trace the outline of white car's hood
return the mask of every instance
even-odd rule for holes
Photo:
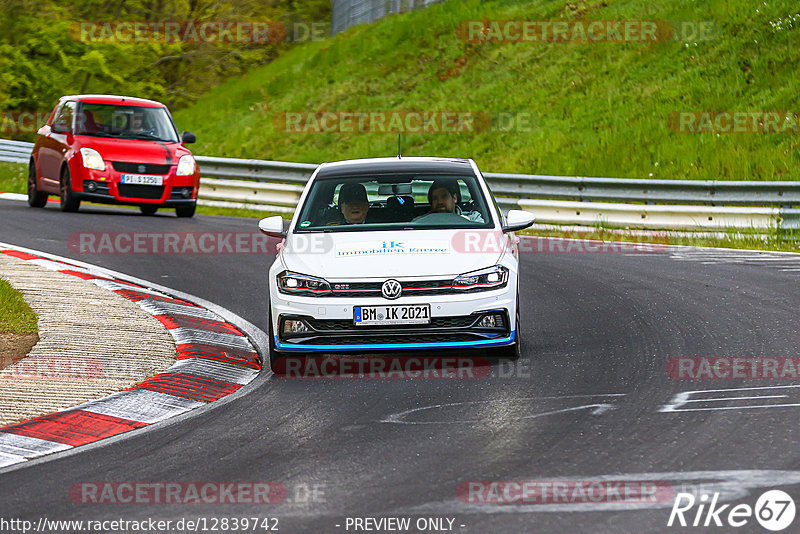
[[[507,236],[496,230],[469,231],[476,235],[465,236],[464,230],[409,230],[400,232],[346,232],[303,234],[293,234],[288,237],[281,253],[282,261],[288,270],[332,280],[401,277],[416,277],[431,278],[453,276],[498,264]]]

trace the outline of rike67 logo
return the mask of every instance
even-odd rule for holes
[[[752,523],[753,518],[765,529],[772,531],[781,531],[792,525],[796,513],[795,504],[791,496],[780,490],[769,490],[760,496],[753,507],[747,504],[718,504],[720,494],[716,492],[711,496],[704,492],[698,497],[691,493],[678,493],[675,498],[667,526],[696,527],[729,527],[738,528]]]

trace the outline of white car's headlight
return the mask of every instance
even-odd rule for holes
[[[182,176],[191,175],[195,173],[196,167],[196,163],[192,155],[185,155],[180,158],[177,168],[176,173],[177,176]]]
[[[277,275],[277,285],[280,292],[286,294],[294,294],[316,296],[327,294],[331,292],[331,287],[328,281],[321,278],[285,271]]]
[[[470,290],[486,290],[504,286],[507,284],[509,271],[505,266],[497,265],[492,267],[459,275],[453,282],[452,287],[457,290],[469,291]]]
[[[100,154],[97,150],[90,148],[84,147],[80,149],[83,165],[85,168],[103,171],[106,169],[105,164]]]

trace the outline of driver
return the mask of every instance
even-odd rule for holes
[[[133,134],[138,134],[155,135],[152,129],[147,126],[144,112],[140,110],[134,110],[130,117],[129,128],[129,132]]]
[[[459,186],[457,180],[452,178],[438,178],[431,185],[428,192],[428,198],[431,208],[429,213],[425,215],[436,213],[452,213],[474,222],[484,223],[483,217],[479,212],[475,211],[462,212],[461,208],[457,205],[459,193]]]
[[[365,222],[369,209],[369,204],[366,189],[361,183],[346,183],[341,188],[339,192],[339,206],[342,214],[347,224],[361,224]]]

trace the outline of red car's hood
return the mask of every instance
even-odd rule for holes
[[[100,153],[102,158],[107,161],[164,164],[168,163],[176,165],[181,156],[191,152],[178,143],[171,143],[141,140],[124,140],[85,136],[81,136],[81,146],[95,149]]]

